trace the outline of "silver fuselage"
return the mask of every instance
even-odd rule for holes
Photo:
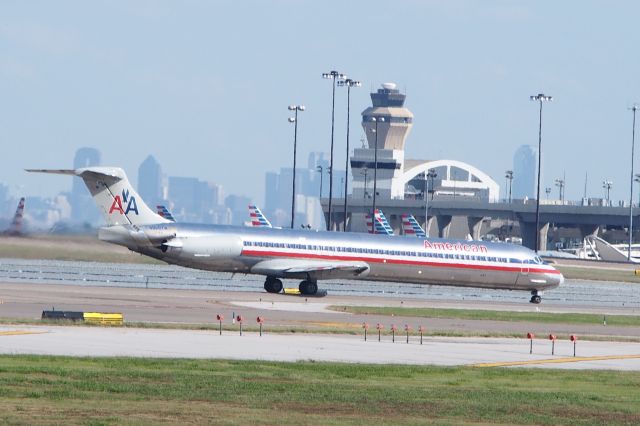
[[[132,250],[170,263],[192,268],[215,271],[267,275],[256,271],[254,266],[266,260],[280,259],[284,262],[295,260],[338,262],[363,262],[370,267],[364,272],[348,277],[354,279],[517,290],[538,291],[556,287],[563,282],[563,276],[553,267],[544,263],[529,249],[511,244],[461,240],[439,239],[317,231],[303,231],[283,229],[173,223],[137,227],[138,236],[132,237],[130,232],[120,226],[101,228],[100,239],[126,246]],[[319,279],[335,277],[330,274]],[[298,277],[305,280],[305,273]],[[282,277],[297,278],[291,275]]]

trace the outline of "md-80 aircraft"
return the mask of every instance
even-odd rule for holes
[[[82,177],[108,224],[99,230],[99,239],[127,247],[131,250],[173,264],[205,270],[262,275],[266,277],[264,287],[267,292],[276,293],[283,291],[282,279],[300,279],[299,289],[302,294],[312,295],[318,292],[318,280],[338,278],[486,288],[530,291],[532,303],[540,303],[542,290],[556,287],[564,281],[561,273],[545,263],[533,252],[525,248],[506,244],[475,241],[405,237],[390,238],[386,235],[331,232],[315,232],[273,228],[194,224],[172,222],[151,210],[143,201],[130,184],[123,169],[114,167],[89,167],[73,170],[32,169],[27,171],[70,175]]]

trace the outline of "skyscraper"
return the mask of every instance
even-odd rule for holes
[[[142,198],[144,200],[151,206],[158,204],[163,202],[163,178],[160,164],[156,160],[151,154],[140,164],[138,171],[138,192]]]
[[[513,162],[513,175],[512,198],[516,199],[535,198],[536,191],[537,165],[537,149],[529,145],[522,145],[515,151]]]
[[[88,191],[82,179],[78,177],[73,177],[70,205],[71,203],[71,219],[76,222],[81,223],[89,223],[93,224],[98,222],[101,217],[99,212]],[[74,169],[96,166],[100,165],[100,153],[96,148],[84,147],[76,151],[73,164]]]

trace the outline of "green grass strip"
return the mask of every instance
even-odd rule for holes
[[[330,306],[329,309],[342,312],[348,312],[356,314],[413,317],[458,319],[503,321],[518,322],[530,322],[564,324],[576,324],[591,325],[602,324],[605,317],[599,314],[573,313],[524,312],[484,310],[428,308],[394,307],[352,306]],[[613,326],[640,326],[640,316],[622,315],[606,315],[606,324]]]
[[[602,424],[640,424],[640,372],[570,371],[539,369],[474,368],[466,367],[449,368],[416,366],[319,363],[315,362],[284,363],[251,361],[49,357],[43,356],[1,356],[0,361],[0,424],[294,424],[425,424],[566,424],[579,425]]]

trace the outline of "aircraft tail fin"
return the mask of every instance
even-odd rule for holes
[[[170,221],[157,214],[148,207],[133,188],[123,170],[116,167],[89,167],[77,169],[28,169],[27,172],[37,172],[78,176],[82,178],[108,225],[144,225],[162,223],[170,223]]]
[[[406,235],[410,235],[415,236],[421,238],[426,238],[426,234],[424,230],[417,221],[413,215],[409,214],[402,214],[402,221],[403,233]]]
[[[367,215],[366,218],[367,227],[370,233],[380,234],[387,235],[394,235],[393,230],[389,224],[385,216],[381,210],[376,209],[374,213],[373,223],[374,232],[372,232],[372,220],[371,215]]]
[[[23,212],[24,214],[25,199],[23,196],[19,201],[16,211],[10,226],[6,233],[13,235],[17,235],[22,234]]]
[[[255,205],[248,205],[251,226],[256,227],[267,227],[271,228],[272,226],[268,219],[264,215],[259,208]]]
[[[175,222],[175,219],[165,205],[158,205],[156,206],[158,215],[172,222]]]

